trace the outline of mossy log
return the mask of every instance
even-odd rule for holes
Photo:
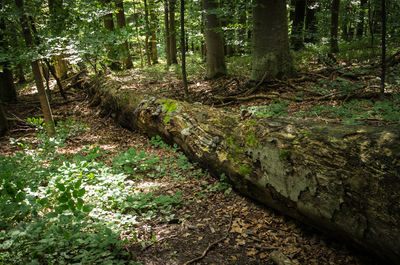
[[[226,174],[238,191],[266,205],[295,218],[346,239],[394,263],[400,264],[400,130],[391,128],[381,127],[348,126],[333,124],[318,124],[297,120],[281,120],[269,118],[254,118],[242,119],[240,115],[227,112],[197,103],[190,103],[158,98],[123,89],[114,80],[98,80],[87,85],[94,105],[100,105],[104,114],[110,113],[123,127],[140,130],[150,136],[161,135],[166,141],[175,143],[191,158],[217,176],[222,173]]]

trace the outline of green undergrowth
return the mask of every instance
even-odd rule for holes
[[[29,119],[29,123],[36,126],[37,132],[34,139],[10,139],[15,149],[14,155],[0,156],[0,264],[135,264],[122,246],[138,242],[136,228],[138,223],[148,220],[168,221],[175,218],[175,209],[183,203],[181,192],[161,194],[156,186],[147,190],[140,187],[141,180],[159,179],[169,174],[176,181],[184,180],[188,175],[198,178],[206,174],[194,167],[176,146],[168,146],[157,136],[148,142],[172,154],[168,157],[163,159],[139,150],[131,148],[112,155],[98,146],[86,146],[76,153],[67,155],[61,150],[68,139],[86,130],[85,126],[73,120],[57,123],[58,136],[50,137],[45,133],[43,121],[39,119]]]
[[[396,126],[400,126],[400,95],[394,94],[391,99],[379,100],[375,101],[369,100],[358,100],[356,99],[336,105],[324,104],[311,106],[307,109],[297,111],[294,115],[300,118],[322,118],[335,119],[340,121],[346,125],[356,125],[365,124],[369,121],[382,121]],[[274,103],[262,106],[249,106],[251,107],[242,106],[241,111],[247,111],[256,117],[284,117],[289,115],[290,109],[290,100],[281,101],[277,100]]]

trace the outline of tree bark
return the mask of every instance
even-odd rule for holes
[[[185,33],[185,29],[184,25],[185,19],[185,4],[184,0],[181,0],[181,14],[180,18],[181,30],[181,44],[182,64],[182,76],[184,87],[185,97],[186,101],[189,101],[189,96],[188,85],[186,67],[186,62]]]
[[[156,33],[157,24],[158,24],[156,13],[153,2],[150,2],[149,9],[150,16],[151,22],[151,41],[150,39],[151,56],[152,64],[157,64],[158,62],[157,40]]]
[[[119,70],[120,68],[120,66],[118,62],[117,64],[116,58],[118,58],[117,51],[116,53],[116,48],[114,43],[107,45],[108,55],[109,61],[110,59],[110,68],[114,70]],[[114,14],[110,13],[103,16],[104,27],[111,32],[114,31],[115,26],[114,25],[113,15]],[[103,0],[104,3],[109,4],[110,4],[111,0]]]
[[[367,6],[367,0],[361,0],[360,5],[359,16],[359,20],[357,26],[357,30],[356,34],[358,39],[361,39],[363,35],[364,31],[365,12],[365,10]]]
[[[149,39],[151,35],[150,24],[149,19],[149,15],[148,4],[147,0],[144,0],[145,21],[145,28],[146,32],[145,39],[145,47],[147,62],[148,65],[151,65],[151,46],[149,42]]]
[[[176,64],[178,63],[177,58],[177,51],[176,32],[175,12],[176,6],[176,0],[169,0],[169,20],[170,40],[170,48],[171,62],[172,64]]]
[[[203,5],[205,12],[205,34],[206,44],[207,76],[210,79],[225,75],[226,73],[226,68],[224,54],[224,44],[221,27],[219,19],[215,13],[215,10],[218,9],[218,2],[215,0],[203,0]]]
[[[8,130],[9,128],[7,118],[3,108],[3,104],[0,99],[0,137],[4,135]]]
[[[6,59],[0,63],[1,68],[0,73],[0,101],[9,102],[17,100],[17,96],[16,89],[14,84],[12,72],[10,69],[10,62]],[[7,52],[9,46],[4,36],[4,31],[5,33],[6,27],[5,22],[3,16],[0,19],[0,48],[4,51],[2,52]],[[2,8],[2,4],[0,1],[0,9]]]
[[[381,32],[382,30],[381,43],[381,77],[380,94],[383,99],[385,90],[386,72],[386,0],[381,0],[381,5],[382,11],[381,15],[382,15],[381,19],[382,21],[382,27]]]
[[[99,85],[87,84],[89,91],[105,113],[114,112],[117,120],[124,127],[141,131],[150,136],[161,135],[168,143],[176,143],[189,157],[208,169],[215,176],[225,173],[238,191],[288,215],[336,235],[343,243],[343,238],[352,240],[355,244],[393,262],[381,264],[398,264],[400,260],[400,161],[400,132],[397,128],[384,127],[350,126],[281,119],[261,118],[242,119],[240,115],[199,104],[194,104],[166,99],[156,99],[153,95],[118,90],[118,83],[105,79],[100,79]]]
[[[169,3],[168,5],[169,0],[164,0],[164,18],[165,36],[165,49],[167,62],[167,66],[169,66],[172,64],[171,55],[170,33],[169,24]]]
[[[38,95],[41,106],[43,113],[47,131],[50,135],[54,135],[56,133],[55,126],[50,105],[44,88],[42,76],[40,70],[39,60],[35,60],[31,62],[31,64],[33,73],[36,85],[38,91]],[[27,47],[33,47],[33,42],[31,33],[27,19],[24,9],[24,4],[23,0],[15,0],[15,2],[22,15],[21,16],[21,24],[24,37]]]
[[[331,11],[331,18],[330,37],[330,52],[333,53],[337,53],[339,52],[338,41],[338,34],[339,16],[339,12],[340,0],[332,0]]]
[[[305,23],[305,31],[304,42],[309,43],[316,43],[317,27],[316,11],[319,9],[315,0],[307,0],[306,14]]]
[[[286,5],[286,0],[280,0],[276,1],[272,0],[256,0],[255,3],[253,13],[253,65],[251,79],[255,81],[260,81],[265,75],[265,80],[290,76],[294,74],[294,70],[292,60],[289,49],[288,32]]]
[[[295,50],[299,50],[304,47],[303,38],[303,32],[305,19],[306,1],[307,0],[296,0],[295,3],[295,10],[291,36],[291,43],[294,49]]]
[[[122,29],[122,28],[126,27],[126,21],[124,8],[123,4],[123,0],[116,0],[116,7],[118,12],[117,12],[116,16],[118,27]],[[127,40],[126,40],[123,45],[124,51],[122,55],[123,61],[125,68],[130,69],[133,67],[132,59],[129,48],[129,44]]]

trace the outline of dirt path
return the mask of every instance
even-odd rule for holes
[[[141,183],[137,183],[137,189],[147,190],[157,186],[156,194],[174,194],[180,191],[184,200],[169,221],[153,220],[139,221],[135,229],[139,243],[124,246],[132,255],[132,259],[143,264],[274,264],[270,256],[273,251],[280,251],[292,260],[292,264],[381,264],[372,258],[347,247],[339,240],[334,241],[318,232],[239,195],[227,185],[203,173],[197,168],[186,163],[177,175],[170,174],[160,177],[144,178]],[[165,162],[172,157],[179,157],[178,153],[168,148],[151,144],[148,139],[139,133],[129,131],[116,125],[111,117],[100,118],[98,109],[90,108],[87,96],[79,91],[69,93],[69,103],[63,103],[61,98],[56,97],[52,103],[54,116],[60,120],[72,117],[88,125],[90,129],[82,135],[69,139],[65,150],[72,153],[86,145],[98,145],[113,152],[131,147],[155,155]],[[0,155],[14,152],[9,143],[9,138],[33,137],[34,129],[26,125],[25,119],[40,114],[39,104],[32,95],[22,96],[18,104],[7,105],[8,115],[15,118],[10,132],[7,136],[0,138]],[[129,231],[121,237],[129,237]],[[197,262],[187,263],[196,259]]]

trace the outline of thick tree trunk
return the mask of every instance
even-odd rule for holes
[[[293,27],[291,35],[291,43],[293,47],[294,50],[299,50],[304,47],[303,38],[303,32],[305,19],[306,1],[307,0],[296,0],[295,3],[295,10],[293,23]]]
[[[41,106],[43,112],[44,120],[46,124],[46,129],[50,135],[54,135],[56,131],[51,109],[43,83],[42,75],[40,69],[40,65],[38,60],[36,60],[31,62],[32,69],[36,85],[38,91],[38,95]],[[27,18],[24,12],[24,5],[23,0],[15,0],[17,6],[21,12],[21,24],[24,37],[27,47],[33,47],[33,42],[32,37]]]
[[[7,102],[15,101],[17,100],[17,96],[15,87],[13,79],[12,72],[9,68],[9,64],[8,62],[4,62],[0,64],[2,68],[2,71],[0,71],[0,100]]]
[[[293,75],[294,71],[293,65],[289,50],[288,31],[286,5],[286,0],[256,0],[254,5],[253,18],[253,64],[251,79],[257,81],[264,78],[265,80]]]
[[[133,129],[137,129],[151,136],[160,135],[168,142],[177,144],[192,159],[198,162],[217,176],[224,173],[229,177],[237,190],[265,204],[295,218],[330,232],[342,239],[350,239],[358,245],[385,258],[390,259],[397,265],[400,261],[400,160],[400,130],[387,127],[373,127],[318,124],[295,120],[281,120],[266,118],[252,118],[243,120],[238,114],[234,114],[200,104],[193,104],[166,99],[158,99],[138,93],[118,89],[120,84],[99,77],[98,86],[88,83],[94,102],[99,103],[106,113],[115,112],[116,119],[122,126]]]
[[[175,13],[176,7],[176,0],[169,0],[169,23],[170,37],[169,42],[170,40],[170,45],[171,63],[173,64],[177,64],[177,50],[176,31]]]
[[[338,35],[339,15],[339,10],[340,0],[332,0],[331,11],[331,18],[330,37],[330,49],[331,53],[335,53],[339,52],[338,41]]]
[[[215,12],[218,7],[218,2],[215,0],[203,0],[203,5],[205,12],[205,34],[206,46],[207,74],[207,78],[215,78],[226,74],[226,68],[224,56],[224,44],[223,40],[221,27],[219,19]]]
[[[117,12],[116,16],[117,22],[119,28],[123,28],[126,27],[125,10],[124,12],[123,0],[117,0],[116,3]],[[123,61],[125,68],[129,69],[133,67],[132,58],[130,53],[128,41],[126,40],[123,45],[124,51],[122,55]]]
[[[0,99],[0,137],[4,135],[8,130],[8,123],[6,115],[3,108],[3,104]]]

